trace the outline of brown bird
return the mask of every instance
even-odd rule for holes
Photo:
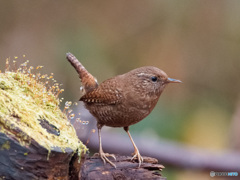
[[[118,127],[123,127],[127,133],[133,145],[135,150],[133,154],[132,160],[137,158],[140,166],[143,161],[143,159],[129,132],[129,126],[139,122],[145,118],[154,108],[161,94],[168,83],[179,83],[182,81],[169,78],[165,72],[155,67],[149,66],[141,67],[124,74],[116,76],[105,81],[98,85],[97,81],[71,53],[67,53],[67,59],[77,71],[81,80],[84,94],[79,100],[84,102],[85,106],[96,119],[97,120],[97,124],[99,140],[99,155],[105,164],[106,161],[116,168],[115,164],[108,159],[109,156],[117,160],[113,154],[104,153],[102,148],[101,133],[101,129],[103,126]]]

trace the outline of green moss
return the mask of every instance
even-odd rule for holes
[[[5,90],[10,89],[11,85],[11,84],[6,83],[8,82],[3,81],[3,79],[0,79],[0,89],[1,89]]]
[[[59,108],[59,101],[58,96],[60,89],[55,87],[46,87],[44,82],[39,78],[35,78],[32,74],[26,74],[18,72],[9,72],[5,73],[0,73],[0,132],[13,135],[22,145],[27,145],[31,143],[31,139],[33,139],[41,145],[50,151],[56,146],[61,148],[64,152],[66,148],[70,148],[81,153],[82,151],[86,152],[87,149],[77,137],[74,127],[71,125],[66,116]],[[44,119],[60,132],[58,136],[47,131],[41,125],[39,119]],[[2,147],[6,148],[11,147],[4,144]],[[21,133],[17,133],[20,128]]]
[[[7,141],[5,143],[1,145],[1,150],[9,150],[10,148],[10,143],[11,142]]]

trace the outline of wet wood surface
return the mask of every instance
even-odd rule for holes
[[[114,162],[117,167],[116,169],[109,164],[104,164],[102,160],[99,158],[97,154],[89,158],[86,158],[81,168],[80,175],[79,179],[84,180],[91,180],[95,179],[104,180],[122,180],[147,179],[166,180],[166,178],[161,175],[161,172],[164,167],[163,165],[158,164],[158,160],[154,158],[148,157],[142,157],[144,158],[144,162],[142,163],[140,169],[138,166],[138,162],[134,161],[131,161],[131,157],[127,156],[122,156],[116,155],[116,161],[112,160],[112,162]]]

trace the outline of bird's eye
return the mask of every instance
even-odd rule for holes
[[[151,79],[153,82],[156,82],[158,78],[156,76],[152,76]]]

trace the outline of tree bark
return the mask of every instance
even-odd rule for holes
[[[57,147],[52,148],[50,154],[47,149],[39,145],[34,139],[28,138],[25,143],[27,145],[22,145],[19,141],[15,139],[18,134],[25,134],[20,129],[15,128],[6,133],[0,133],[0,179],[9,180],[21,180],[56,179],[66,180],[71,179],[78,179],[79,171],[81,167],[75,164],[78,164],[78,160],[77,151],[74,155],[74,149],[68,148],[63,152],[61,148]],[[11,123],[7,120],[5,120],[6,123]]]
[[[163,165],[157,164],[158,160],[154,158],[148,157],[142,157],[144,158],[144,162],[142,163],[140,168],[138,167],[138,163],[134,161],[131,161],[131,157],[127,156],[123,156],[115,155],[116,157],[116,161],[113,161],[117,167],[116,169],[109,164],[104,164],[102,160],[96,155],[93,156],[85,159],[81,168],[80,175],[80,179],[83,180],[92,180],[96,179],[101,180],[123,180],[144,179],[165,180],[166,180],[166,178],[161,176],[161,172],[164,167]]]

